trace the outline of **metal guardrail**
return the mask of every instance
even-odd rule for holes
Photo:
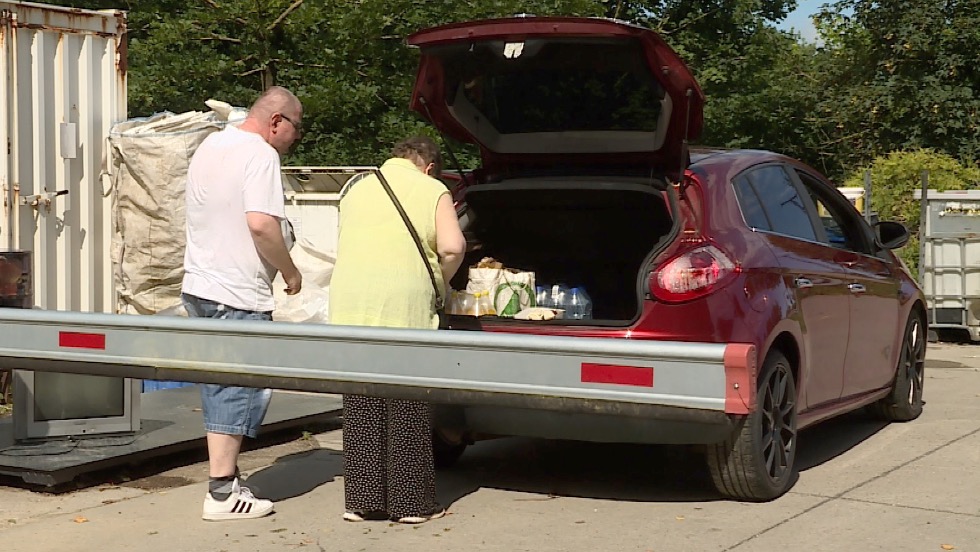
[[[530,407],[564,411],[671,417],[673,409],[747,413],[756,354],[753,346],[455,331],[440,331],[166,317],[0,309],[0,368],[241,385],[324,392],[365,394],[436,402]]]

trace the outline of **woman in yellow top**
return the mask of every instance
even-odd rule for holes
[[[340,202],[340,225],[337,260],[331,279],[330,320],[332,324],[437,329],[435,289],[411,233],[376,176],[371,175],[353,184]],[[345,455],[345,520],[393,519],[402,523],[421,523],[444,515],[445,510],[436,503],[429,403],[424,402],[344,395],[343,440]],[[465,244],[450,194],[443,183],[429,175],[439,175],[441,160],[438,146],[428,137],[414,137],[398,143],[381,170],[419,236],[442,293],[462,262]]]

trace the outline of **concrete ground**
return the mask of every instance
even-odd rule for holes
[[[483,442],[469,448],[454,469],[438,473],[440,500],[449,505],[449,516],[417,527],[382,522],[348,523],[341,521],[343,502],[341,437],[336,427],[319,427],[244,453],[242,463],[253,489],[277,501],[277,512],[265,519],[230,522],[203,522],[200,517],[207,468],[200,453],[110,474],[94,474],[77,489],[52,494],[11,486],[13,481],[0,481],[0,508],[0,552],[157,551],[323,550],[494,550],[739,551],[807,550],[816,551],[980,551],[980,345],[929,344],[924,415],[914,422],[886,425],[856,414],[802,432],[799,479],[787,495],[763,505],[722,500],[714,491],[698,456],[678,448],[558,442],[514,438]]]

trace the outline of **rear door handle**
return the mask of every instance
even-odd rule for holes
[[[813,284],[811,280],[807,278],[802,277],[798,277],[794,280],[795,286],[799,289],[805,289],[812,288]]]
[[[864,285],[857,283],[850,283],[847,287],[851,293],[857,294],[866,292],[866,288]]]

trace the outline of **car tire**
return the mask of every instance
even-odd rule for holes
[[[916,419],[922,413],[923,401],[924,368],[927,336],[922,318],[917,314],[913,313],[907,322],[892,388],[891,393],[870,406],[872,412],[878,417],[887,421],[908,421]]]
[[[792,485],[796,478],[795,461],[797,446],[797,392],[791,364],[780,351],[771,351],[765,360],[758,383],[756,408],[748,415],[739,420],[731,437],[723,443],[708,446],[706,458],[713,482],[720,493],[734,499],[757,502],[772,500],[784,494]]]
[[[458,460],[468,446],[467,441],[454,441],[449,439],[438,429],[434,429],[432,439],[434,464],[436,469],[446,469],[452,467]]]

